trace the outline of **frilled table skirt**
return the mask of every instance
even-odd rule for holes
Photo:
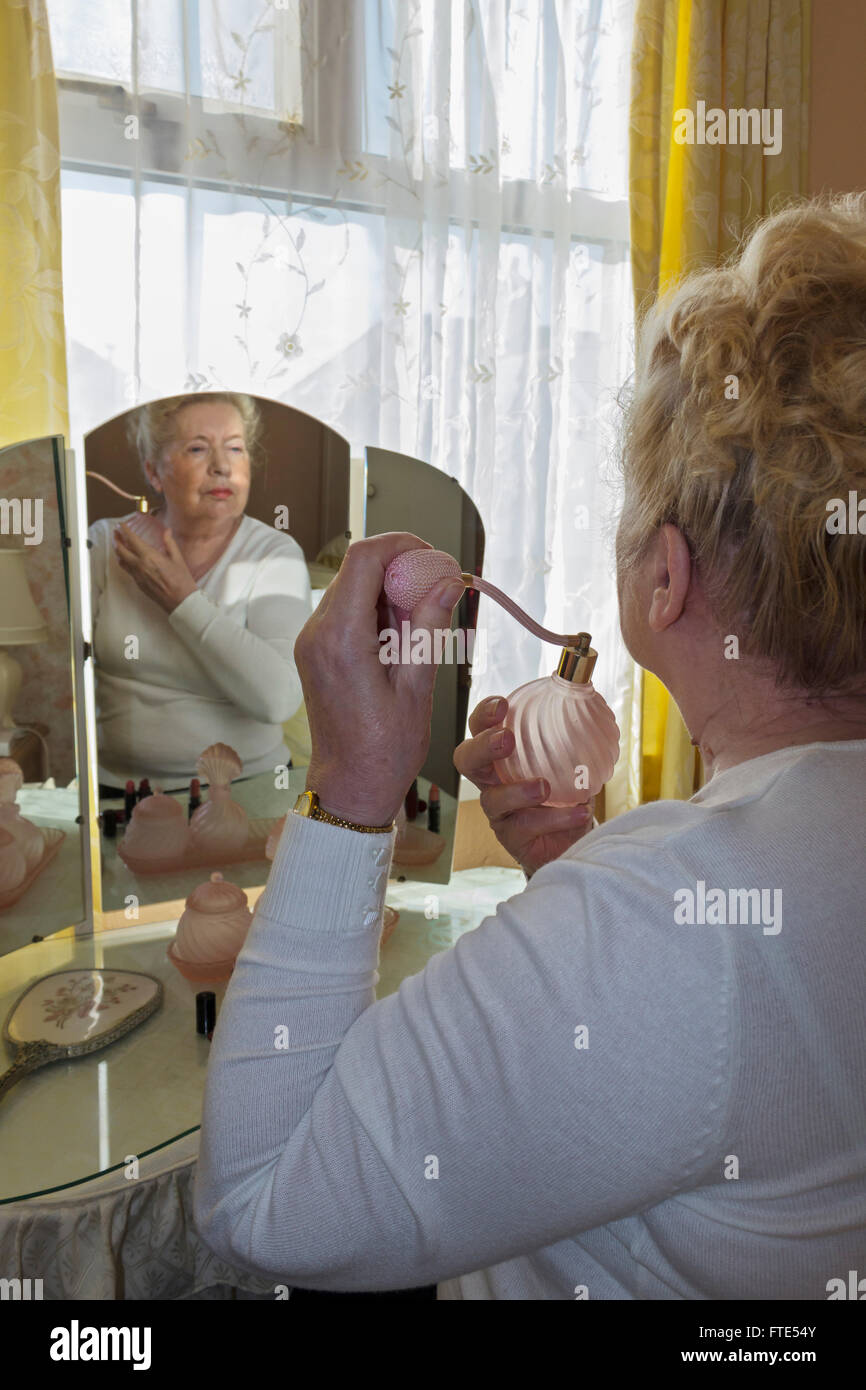
[[[43,1300],[190,1300],[255,1299],[272,1301],[279,1296],[274,1279],[261,1279],[231,1268],[208,1249],[195,1228],[192,1213],[192,1195],[199,1136],[197,1131],[140,1160],[139,1177],[126,1179],[121,1171],[51,1194],[0,1206],[0,1269],[6,1279],[30,1280],[30,1297],[36,1297],[40,1281]]]

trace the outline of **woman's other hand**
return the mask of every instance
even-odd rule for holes
[[[129,574],[143,593],[169,615],[190,594],[196,591],[197,586],[170,530],[166,528],[163,534],[164,550],[160,551],[142,540],[123,523],[119,523],[113,530],[114,549],[120,567]]]
[[[295,642],[294,654],[304,693],[312,746],[306,786],[318,793],[323,810],[365,825],[385,825],[395,819],[411,784],[425,762],[429,745],[433,690],[437,670],[435,632],[450,630],[453,609],[464,590],[459,580],[441,580],[412,612],[410,654],[423,652],[424,641],[415,642],[420,629],[427,632],[430,660],[393,664],[380,661],[380,634],[390,628],[400,633],[403,614],[395,611],[382,594],[385,574],[390,561],[405,550],[431,547],[411,533],[390,533],[352,543],[338,573]]]
[[[498,840],[521,866],[528,877],[545,864],[557,858],[592,828],[594,798],[584,806],[550,807],[543,804],[550,793],[549,783],[545,779],[507,784],[501,783],[494,761],[508,756],[514,751],[515,741],[512,731],[501,726],[508,709],[507,699],[494,697],[479,704],[468,719],[471,736],[455,749],[454,764],[458,771],[482,790],[481,806]]]

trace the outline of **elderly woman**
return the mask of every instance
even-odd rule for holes
[[[143,775],[169,789],[189,783],[199,753],[213,742],[226,742],[240,755],[246,776],[271,770],[290,761],[281,726],[298,709],[303,695],[293,656],[294,641],[311,612],[310,584],[303,552],[291,536],[245,514],[259,423],[253,400],[244,395],[179,396],[143,407],[137,417],[136,440],[147,480],[160,498],[148,530],[152,544],[134,530],[140,514],[95,523],[90,529],[100,782],[105,793]]]
[[[866,538],[825,524],[839,498],[866,494],[866,196],[782,212],[761,225],[737,264],[686,282],[655,308],[644,328],[624,453],[625,505],[618,538],[618,586],[623,635],[632,655],[667,684],[705,760],[710,781],[689,801],[647,804],[589,832],[578,811],[544,808],[545,785],[498,786],[494,761],[513,747],[500,698],[477,708],[455,762],[478,785],[493,828],[526,868],[528,886],[389,997],[374,1003],[381,912],[392,840],[387,828],[426,749],[433,671],[412,665],[381,667],[375,659],[377,604],[387,562],[418,540],[401,534],[358,543],[295,648],[314,736],[308,786],[337,824],[292,814],[226,999],[211,1054],[196,1201],[197,1220],[209,1245],[227,1258],[303,1288],[373,1290],[437,1284],[440,1299],[827,1299],[862,1264],[866,1227],[866,934],[864,930],[866,739]],[[458,593],[445,590],[415,608],[414,626],[443,626]],[[732,922],[720,904],[746,891],[762,911]]]

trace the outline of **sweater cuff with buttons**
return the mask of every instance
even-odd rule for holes
[[[301,930],[344,937],[351,935],[377,940],[381,931],[386,890],[397,829],[379,834],[366,834],[288,812],[266,887],[257,905],[256,914]]]

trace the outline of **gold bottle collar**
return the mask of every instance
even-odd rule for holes
[[[574,645],[562,647],[556,674],[562,678],[574,684],[585,684],[589,682],[597,660],[598,652],[590,646],[591,638],[589,633],[583,632],[575,635]]]

